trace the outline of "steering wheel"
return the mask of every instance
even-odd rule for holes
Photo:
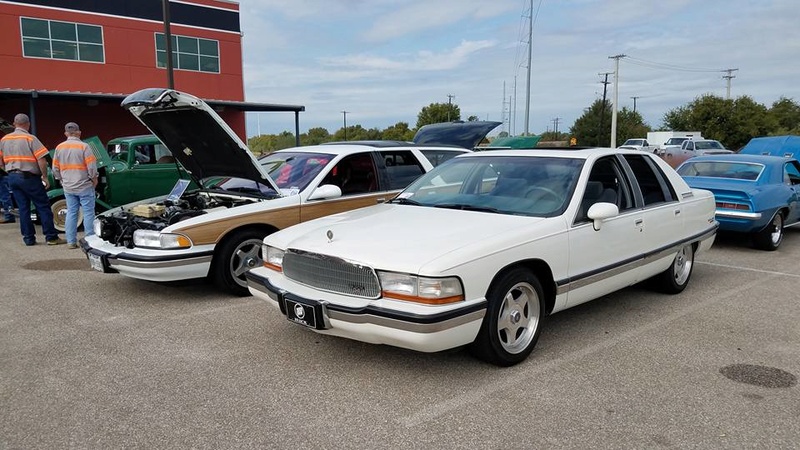
[[[558,204],[562,201],[561,196],[556,192],[549,188],[541,186],[530,186],[525,192],[524,197],[530,199],[539,200],[543,200],[549,197]]]

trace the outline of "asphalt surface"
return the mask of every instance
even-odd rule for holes
[[[636,286],[550,317],[531,358],[512,368],[497,368],[472,359],[464,349],[429,355],[319,335],[288,322],[270,306],[252,298],[233,298],[202,282],[159,284],[91,271],[81,251],[59,246],[23,246],[17,225],[0,226],[0,448],[513,448],[800,448],[800,298],[800,230],[789,230],[779,252],[756,251],[736,236],[720,236],[711,252],[698,256],[689,287],[679,296],[667,296]]]

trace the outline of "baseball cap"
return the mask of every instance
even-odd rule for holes
[[[65,125],[65,131],[68,132],[75,132],[80,131],[80,129],[77,123],[73,122],[70,122]]]

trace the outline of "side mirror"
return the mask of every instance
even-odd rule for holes
[[[309,197],[308,200],[317,200],[335,198],[342,196],[342,192],[340,187],[330,184],[322,185],[317,187],[314,191]]]
[[[593,221],[593,226],[595,231],[599,231],[601,226],[602,221],[619,215],[619,209],[616,204],[604,202],[599,202],[592,205],[587,212],[587,217]]]

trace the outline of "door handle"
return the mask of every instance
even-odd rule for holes
[[[676,209],[674,212],[674,215],[677,216],[681,214],[681,210],[680,209]]]
[[[641,226],[643,223],[643,219],[641,218],[637,219],[636,219],[634,223],[636,227],[637,226]]]

